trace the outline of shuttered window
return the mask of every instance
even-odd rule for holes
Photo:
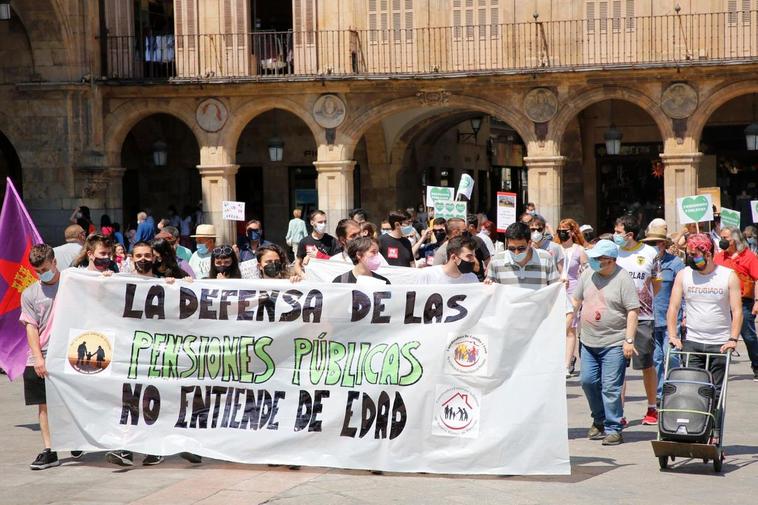
[[[621,0],[614,0],[612,3],[612,28],[614,32],[620,31],[621,25]]]
[[[478,35],[481,40],[490,37],[498,37],[500,33],[499,26],[500,21],[499,16],[499,0],[452,0],[452,16],[453,34],[455,39],[460,40],[464,35],[468,39],[473,39]]]
[[[195,6],[196,8],[195,0],[174,0],[175,29],[176,49],[196,49],[197,21]]]
[[[409,43],[413,41],[414,16],[413,7],[413,0],[368,0],[369,40],[373,44],[379,41],[386,42],[391,39],[394,43],[399,43],[404,40]]]
[[[750,24],[751,20],[751,0],[742,0],[742,18],[743,24]]]
[[[737,0],[728,0],[728,24],[733,25],[737,23]]]
[[[588,33],[595,33],[595,2],[587,2],[586,7],[587,32]]]
[[[313,45],[315,40],[315,23],[314,14],[315,10],[314,3],[317,0],[293,0],[293,26],[295,33],[295,43],[300,46],[303,42],[303,34],[308,45]]]
[[[635,30],[635,0],[626,0],[626,19],[625,28],[628,30]]]
[[[602,33],[607,32],[608,10],[608,2],[599,2],[599,28]]]

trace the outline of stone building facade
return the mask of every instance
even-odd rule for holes
[[[354,206],[364,207],[376,222],[391,209],[421,204],[424,184],[456,185],[461,174],[470,173],[477,183],[470,209],[494,213],[494,192],[509,189],[534,202],[551,223],[569,216],[605,229],[617,213],[641,211],[647,219],[660,215],[677,226],[676,198],[697,193],[699,187],[720,187],[725,207],[758,198],[758,156],[746,148],[744,128],[756,120],[758,53],[758,2],[688,0],[683,2],[543,0],[520,2],[501,0],[230,0],[106,0],[100,3],[65,0],[11,0],[11,17],[0,24],[0,171],[15,180],[45,239],[57,244],[73,208],[88,205],[96,221],[103,212],[126,225],[145,207],[161,218],[172,204],[179,211],[201,204],[206,221],[216,224],[228,241],[235,237],[234,223],[221,219],[222,200],[246,200],[249,217],[262,218],[268,239],[281,240],[292,208],[324,208],[332,226]],[[605,150],[605,136],[612,127],[623,135],[621,153],[612,156]],[[283,144],[283,159],[273,162],[268,148]],[[166,152],[166,165],[155,163],[156,150]]]

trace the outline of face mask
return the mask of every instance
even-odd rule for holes
[[[197,251],[199,255],[204,255],[208,254],[208,248],[206,244],[203,244],[201,243],[197,245]]]
[[[562,243],[570,239],[570,232],[567,230],[558,230],[558,236]]]
[[[217,265],[215,268],[218,273],[224,274],[228,273],[231,268],[231,265]]]
[[[52,270],[48,270],[48,271],[44,273],[39,275],[39,279],[44,283],[49,283],[54,279],[56,272],[54,269]]]
[[[444,241],[446,237],[446,232],[443,230],[438,230],[433,232],[436,240],[436,242],[440,243]]]
[[[698,271],[702,271],[705,267],[707,263],[705,257],[702,255],[693,256],[691,255],[687,255],[686,262],[687,266],[691,267],[693,269]]]
[[[381,257],[377,254],[365,259],[364,262],[365,266],[372,272],[377,270],[381,265]]]
[[[408,225],[410,226],[405,226],[401,228],[401,233],[405,236],[411,235],[413,234],[415,229],[414,228],[412,225]]]
[[[274,261],[265,265],[262,270],[266,278],[278,278],[280,274],[281,274],[283,270],[283,264],[279,261]]]
[[[722,250],[726,250],[729,248],[730,244],[729,240],[724,239],[720,239],[718,243],[720,249]]]
[[[616,245],[620,247],[624,247],[626,245],[627,241],[627,240],[624,234],[614,234],[613,237],[613,241]]]
[[[588,263],[590,267],[593,271],[598,272],[602,269],[601,261],[597,258],[588,258]]]
[[[251,230],[247,230],[247,236],[250,241],[255,242],[259,242],[261,238],[261,234],[260,230],[255,230],[249,229]]]
[[[521,253],[516,253],[509,251],[509,253],[514,263],[519,263],[523,262],[526,258],[527,257],[528,249],[527,250]]]
[[[747,241],[750,246],[754,246],[758,245],[758,239],[754,237],[749,237],[751,238],[747,238]]]
[[[536,210],[530,210],[532,211],[527,211],[528,214],[532,216],[536,216],[537,215]]]
[[[389,230],[383,229],[381,231],[381,235],[385,235],[389,233]]]
[[[473,273],[474,269],[474,263],[469,261],[463,260],[461,259],[460,263],[456,266],[461,274]]]
[[[537,243],[541,242],[544,236],[542,232],[536,231],[535,231],[531,233],[531,241],[535,243]]]
[[[326,223],[318,223],[313,226],[315,231],[320,234],[321,234],[325,233],[326,229]]]
[[[94,265],[97,270],[102,271],[107,269],[111,262],[111,258],[95,258],[93,261]]]
[[[140,260],[135,263],[135,266],[136,270],[140,273],[145,274],[152,271],[153,266],[153,262],[149,260]]]

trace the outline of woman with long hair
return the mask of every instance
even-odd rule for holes
[[[81,268],[102,272],[109,270],[115,273],[119,272],[119,268],[112,258],[113,250],[113,245],[111,239],[100,234],[91,234],[85,239],[85,243],[81,251],[71,264],[72,267]]]
[[[577,222],[571,218],[561,220],[558,226],[555,241],[563,247],[564,258],[563,268],[561,274],[561,279],[566,285],[567,294],[566,311],[566,336],[567,334],[565,361],[567,378],[571,376],[575,370],[577,341],[577,330],[579,319],[579,313],[574,311],[571,301],[571,296],[576,288],[577,283],[581,274],[586,267],[588,260],[585,250],[585,240]]]
[[[208,279],[241,279],[242,277],[237,256],[230,245],[224,245],[216,246],[211,252],[210,267]]]
[[[289,271],[287,255],[284,249],[277,245],[270,243],[259,247],[256,251],[257,268],[261,279],[287,279],[291,278]]]
[[[151,243],[153,249],[154,263],[153,271],[157,277],[166,277],[182,279],[190,277],[189,273],[180,268],[173,246],[167,239],[154,239]]]

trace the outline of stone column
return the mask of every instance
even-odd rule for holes
[[[216,230],[218,243],[225,243],[232,244],[236,242],[235,222],[222,220],[222,201],[236,200],[236,182],[235,177],[240,165],[228,164],[230,165],[197,165],[201,178],[204,216],[206,224],[213,224]]]
[[[530,156],[523,159],[528,168],[528,197],[530,201],[535,203],[538,211],[555,230],[561,218],[562,194],[562,171],[566,158],[562,156]]]
[[[333,232],[339,220],[348,217],[348,213],[352,208],[354,201],[353,172],[356,162],[351,160],[342,160],[338,161],[315,161],[314,165],[318,171],[317,187],[319,208],[327,214],[327,228]]]
[[[122,219],[126,216],[123,216],[123,176],[126,170],[124,167],[110,167],[105,169],[104,175],[107,181],[104,198],[104,211],[110,216],[113,221],[122,223],[122,232],[125,232],[126,222]]]
[[[665,219],[669,227],[669,234],[682,228],[677,211],[677,199],[683,197],[697,194],[698,184],[698,167],[702,157],[702,153],[696,152],[694,153],[675,153],[671,154],[663,153],[660,157],[665,166],[664,173],[664,187]]]

